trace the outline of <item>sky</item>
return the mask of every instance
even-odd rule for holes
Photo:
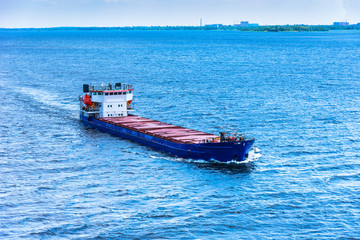
[[[83,27],[146,26],[199,26],[201,18],[203,24],[223,24],[230,25],[240,21],[247,21],[262,25],[309,24],[313,25],[318,24],[328,25],[338,21],[347,21],[351,23],[360,23],[360,0],[0,0],[0,27],[7,28],[50,27],[72,26]]]

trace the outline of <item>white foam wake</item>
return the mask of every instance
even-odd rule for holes
[[[63,98],[58,95],[54,93],[50,93],[44,90],[40,89],[33,88],[27,87],[14,87],[15,91],[29,96],[35,100],[36,101],[46,105],[50,107],[53,107],[59,109],[71,111],[76,111],[78,110],[77,101],[71,102],[64,102]]]
[[[236,161],[222,162],[214,160],[210,161],[208,161],[200,159],[182,158],[176,157],[166,157],[162,156],[161,158],[172,161],[184,162],[193,163],[199,163],[206,164],[210,163],[229,164],[245,164],[253,162],[257,160],[262,156],[260,153],[260,149],[255,147],[253,147],[249,152],[248,157],[243,161]],[[153,158],[159,158],[156,156],[151,155],[148,157]]]

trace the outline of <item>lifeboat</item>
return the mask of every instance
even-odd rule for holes
[[[91,106],[93,103],[91,100],[90,96],[87,94],[85,94],[83,101],[83,103],[87,106]]]

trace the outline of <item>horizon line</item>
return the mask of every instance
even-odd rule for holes
[[[219,23],[211,24],[207,24],[202,26],[196,25],[145,25],[123,26],[62,26],[40,27],[0,27],[0,29],[43,29],[64,28],[146,28],[159,27],[163,28],[170,27],[187,27],[202,28],[216,26],[230,27],[249,28],[265,27],[278,26],[336,26],[333,21],[333,24],[269,24],[253,26],[243,26],[232,24],[223,24]],[[354,23],[352,24],[348,23],[349,25],[347,26],[351,26],[360,25],[360,23]],[[345,26],[341,26],[340,24],[340,27],[347,27]]]

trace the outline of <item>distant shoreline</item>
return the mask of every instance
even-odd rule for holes
[[[167,31],[171,30],[175,31],[180,30],[205,31],[231,31],[254,32],[310,32],[319,31],[342,30],[360,30],[360,23],[355,25],[344,26],[322,25],[275,25],[267,26],[245,27],[228,25],[214,26],[212,25],[199,27],[201,26],[149,26],[119,27],[61,27],[39,28],[0,28],[0,30],[15,30],[13,31],[22,30],[111,30],[134,31],[155,31]]]

